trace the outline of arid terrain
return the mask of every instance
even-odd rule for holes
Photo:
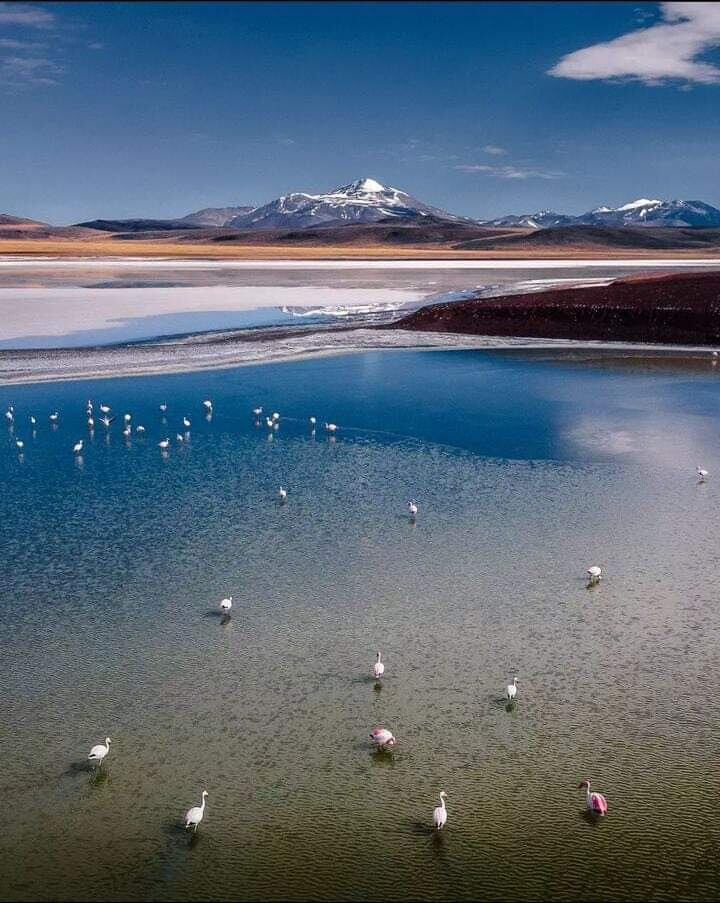
[[[689,273],[655,276],[624,277],[606,285],[580,288],[555,288],[545,291],[489,298],[465,300],[427,306],[384,328],[489,336],[518,336],[563,339],[714,345],[720,344],[720,270],[704,273]]]

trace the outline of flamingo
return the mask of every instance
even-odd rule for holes
[[[73,452],[77,455],[81,453],[82,452],[83,444],[83,440],[79,440],[73,447]]]
[[[109,752],[110,744],[111,741],[109,737],[106,737],[105,744],[98,744],[92,747],[88,756],[88,760],[96,763],[100,765]]]
[[[128,424],[123,430],[123,434],[126,438],[130,438],[132,431],[130,426]]]
[[[211,400],[204,400],[203,405],[209,413],[212,411],[213,405]]]
[[[583,780],[579,785],[578,789],[586,789],[586,804],[588,810],[601,815],[605,815],[608,809],[608,805],[604,795],[597,792],[591,792],[589,780]]]
[[[314,429],[317,421],[315,416],[310,416],[309,418],[309,422],[310,426]]]
[[[144,426],[142,425],[138,425],[136,428],[136,432],[139,433],[144,433],[146,430]]]
[[[699,482],[704,483],[709,474],[707,470],[697,466],[696,471],[699,478]]]
[[[184,439],[183,435],[181,433],[177,433],[176,435],[176,439],[179,444],[183,443]]]
[[[167,450],[169,446],[170,441],[169,438],[167,438],[162,440],[158,443],[158,447],[163,450]]]
[[[57,423],[59,417],[59,413],[58,412],[55,412],[51,413],[49,418],[52,423]]]
[[[92,417],[88,417],[87,425],[90,430],[92,431],[94,427],[94,420]]]
[[[328,433],[332,433],[336,432],[338,428],[336,424],[326,422],[325,425],[325,429]]]
[[[277,412],[273,412],[272,416],[272,420],[276,422],[279,421],[280,417],[280,414]]]
[[[272,429],[275,425],[273,420],[269,417],[266,417],[266,422],[268,429]]]
[[[222,613],[225,614],[229,613],[232,607],[232,596],[222,599],[219,606]]]
[[[36,418],[32,415],[30,415],[29,420],[30,424],[33,426],[37,425],[36,424]]]
[[[385,667],[381,660],[381,654],[379,650],[377,653],[377,658],[373,668],[373,675],[375,679],[379,679],[383,677]]]
[[[105,415],[101,418],[101,422],[107,429],[115,419],[115,417],[110,418],[106,415]]]
[[[200,806],[193,807],[187,811],[184,821],[184,826],[186,829],[191,826],[192,826],[196,832],[199,823],[203,820],[206,801],[208,794],[207,790],[202,790],[202,802]]]
[[[131,421],[131,414],[127,413],[123,415],[124,422],[127,424]]]
[[[24,446],[24,442],[22,440],[18,439],[16,441],[16,446],[19,451],[23,451],[22,450]]]
[[[105,415],[109,414],[110,410],[111,410],[110,406],[104,404],[100,404],[99,408],[101,412]]]
[[[443,828],[447,821],[447,812],[445,803],[445,799],[447,795],[445,791],[440,791],[440,806],[436,807],[433,812],[433,826],[439,830]]]
[[[159,406],[159,411],[160,409],[161,413],[165,414],[167,410],[167,404],[162,402]]]
[[[518,678],[514,677],[511,684],[507,685],[506,690],[507,699],[512,702],[517,696],[517,686]]]
[[[186,429],[189,429],[191,425],[191,421],[185,416],[183,419],[183,424]]]
[[[384,728],[376,728],[371,731],[370,736],[371,740],[380,751],[384,751],[395,746],[396,744],[396,739],[390,731]]]
[[[281,485],[278,492],[278,496],[281,502],[285,502],[287,498],[287,490],[285,490]]]
[[[602,578],[602,569],[598,566],[592,566],[587,569],[588,579],[588,585],[592,585],[596,584],[600,582]]]
[[[93,412],[93,405],[92,400],[88,400],[86,408],[86,413],[89,417]]]
[[[255,408],[254,408],[252,413],[253,413],[256,418],[259,418],[260,416],[263,412],[263,408],[260,406]]]
[[[5,414],[5,416],[9,423],[12,423],[14,419],[14,414],[11,408],[8,408],[8,409]]]
[[[408,501],[408,508],[410,516],[413,520],[415,518],[418,512],[418,508],[417,504],[413,501]]]

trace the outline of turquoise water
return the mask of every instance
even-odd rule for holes
[[[350,899],[714,899],[718,892],[720,702],[712,689],[720,658],[716,579],[720,434],[718,375],[705,361],[685,365],[633,358],[581,359],[488,352],[383,352],[193,374],[2,388],[2,404],[15,404],[16,426],[0,443],[3,501],[0,618],[4,828],[0,838],[0,897],[31,900]],[[147,426],[146,437],[124,442],[117,422],[88,441],[83,407],[89,397]],[[577,784],[585,777],[608,796],[609,815],[599,823],[586,818]],[[206,815],[194,839],[179,824],[205,787],[209,792]],[[399,740],[393,754],[374,754],[367,733],[378,724],[391,728]],[[111,753],[97,774],[85,769],[87,750],[109,734]],[[439,790],[447,790],[448,826],[438,837],[429,829]],[[255,426],[250,411],[257,403],[282,414],[278,431]],[[340,425],[335,443],[307,428],[308,415]],[[519,675],[519,703],[508,711],[501,696],[512,674]],[[599,588],[586,590],[583,571],[597,562],[607,574]],[[382,688],[369,677],[377,648],[387,664]],[[184,414],[192,419],[189,442],[180,448],[174,439]],[[233,593],[231,620],[217,617],[218,600]],[[415,526],[405,516],[409,497],[421,506]],[[697,463],[712,472],[706,485],[694,480]],[[166,458],[156,445],[167,434],[174,441]],[[202,416],[205,397],[216,403],[211,421]],[[71,448],[82,435],[87,443],[80,461]],[[275,498],[280,483],[290,491],[285,506]],[[35,438],[26,423],[29,412],[38,418]],[[60,410],[57,430],[46,418]],[[26,441],[21,461],[14,438]],[[167,425],[157,410],[168,402]]]

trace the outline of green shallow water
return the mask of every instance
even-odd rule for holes
[[[20,463],[8,434],[0,453],[5,488],[0,634],[4,824],[0,839],[0,895],[3,899],[158,900],[714,899],[718,892],[720,702],[712,687],[720,659],[716,566],[720,514],[714,482],[696,486],[693,469],[700,462],[720,478],[718,384],[712,371],[529,360],[520,356],[449,352],[364,355],[207,374],[14,389],[16,411],[39,410],[44,416]],[[109,445],[100,429],[77,467],[68,449],[80,433],[84,401],[102,397],[148,424],[147,439],[124,444],[115,423]],[[190,444],[162,459],[155,442],[166,431],[155,414],[161,397],[194,419]],[[587,818],[577,783],[587,776],[609,799],[609,815],[598,823]],[[271,441],[247,414],[257,401],[289,415]],[[88,748],[109,733],[114,742],[99,778],[83,768]],[[194,839],[182,832],[179,819],[209,789],[207,815]],[[307,413],[335,418],[342,427],[334,444],[305,429]],[[367,735],[375,725],[390,726],[399,740],[394,754],[378,756]],[[440,788],[447,790],[448,826],[440,836],[429,828]],[[519,703],[508,712],[501,693],[512,674],[519,674]],[[584,569],[602,563],[608,576],[598,588],[585,589]],[[380,689],[370,678],[376,648],[382,650],[387,674]],[[232,618],[223,625],[216,604],[229,592],[235,597]],[[215,418],[203,421],[199,405],[208,392],[216,400]],[[421,505],[414,527],[404,513],[410,496]],[[45,410],[63,411],[58,431],[47,428]],[[280,482],[290,490],[286,506],[274,499]]]

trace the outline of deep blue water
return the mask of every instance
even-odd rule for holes
[[[193,374],[2,388],[0,402],[16,406],[14,433],[0,425],[3,557],[0,566],[0,622],[4,827],[0,835],[0,898],[79,900],[267,899],[710,900],[718,894],[720,699],[711,691],[720,656],[717,562],[720,521],[720,379],[709,361],[669,362],[625,356],[583,360],[512,352],[374,352]],[[585,818],[578,782],[585,777],[609,797],[610,814],[600,823]],[[88,438],[84,410],[87,399],[110,404],[119,420]],[[207,815],[194,840],[185,835],[178,821],[208,788]],[[394,729],[399,743],[393,755],[375,756],[367,732],[379,723]],[[448,791],[449,826],[439,838],[428,827],[440,789]],[[87,750],[109,734],[113,747],[101,772],[86,770]],[[124,442],[119,421],[127,410],[148,432]],[[252,407],[282,414],[278,431],[253,424]],[[506,710],[501,693],[513,673],[520,677],[518,706]],[[369,677],[377,649],[382,649],[387,673],[381,689]],[[605,581],[589,592],[583,578],[589,564],[603,565]],[[218,601],[233,594],[231,621],[218,618]],[[192,419],[188,442],[175,441],[184,414]],[[340,427],[333,443],[321,428],[326,418]],[[421,506],[415,525],[405,511],[410,497]],[[712,474],[703,486],[694,477],[699,463]],[[203,418],[202,399],[215,402],[212,420]],[[167,457],[156,446],[164,435],[172,439]],[[71,448],[81,436],[87,445],[79,459]],[[34,438],[26,420],[31,411],[39,420]],[[286,505],[276,499],[280,484],[290,491]],[[53,409],[61,412],[57,430],[47,420]],[[26,441],[21,461],[13,443]]]

